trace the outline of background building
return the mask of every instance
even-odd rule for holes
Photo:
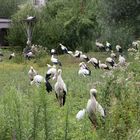
[[[8,29],[10,28],[11,20],[6,18],[1,18],[0,16],[0,46],[4,46],[8,45],[8,42],[6,38]]]

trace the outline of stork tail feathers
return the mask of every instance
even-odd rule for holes
[[[51,74],[46,74],[46,77],[45,78],[47,82],[50,78]]]
[[[63,106],[64,106],[66,99],[66,92],[64,90],[63,94],[64,92],[63,99]]]
[[[81,110],[77,113],[76,118],[77,120],[81,120],[85,115],[86,110],[84,109],[82,110]]]
[[[46,89],[48,93],[52,91],[52,87],[50,83],[48,82],[50,81],[46,81]]]

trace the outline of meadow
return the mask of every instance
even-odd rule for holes
[[[83,77],[78,75],[79,65],[78,67],[79,61],[66,55],[59,56],[59,58],[62,62],[62,76],[68,88],[68,93],[66,99],[66,104],[60,108],[55,96],[54,91],[50,93],[46,92],[44,84],[42,84],[39,88],[34,85],[31,86],[28,76],[28,72],[31,65],[43,76],[45,76],[47,69],[47,63],[50,63],[50,56],[46,55],[30,61],[23,58],[21,54],[17,54],[17,57],[9,61],[6,55],[4,61],[0,63],[0,134],[0,140],[71,140],[140,140],[140,93],[139,95],[140,87],[140,73],[139,58],[135,59],[135,55],[127,55],[127,62],[129,62],[128,67],[119,68],[110,71],[95,69],[92,65],[88,65],[92,71],[91,76]],[[106,109],[106,116],[105,123],[103,123],[101,117],[98,115],[98,126],[95,132],[93,131],[91,123],[88,118],[87,114],[81,121],[77,121],[75,117],[78,111],[86,107],[87,102],[90,97],[88,92],[92,88],[96,88],[98,92],[97,99],[102,106]],[[94,53],[92,52],[87,55],[94,57],[93,56],[103,60],[109,55],[106,53]],[[54,85],[55,81],[51,81],[51,84]],[[139,56],[138,52],[137,56]]]

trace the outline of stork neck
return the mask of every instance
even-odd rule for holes
[[[62,81],[62,78],[60,73],[57,78],[58,83],[60,81]]]
[[[90,98],[95,101],[96,101],[95,96],[94,98],[94,94],[93,96],[92,94]]]

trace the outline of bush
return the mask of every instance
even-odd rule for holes
[[[92,50],[90,49],[96,50],[94,43],[97,38],[102,42],[105,43],[106,40],[110,42],[114,46],[119,44],[125,49],[127,49],[129,44],[135,39],[133,38],[138,38],[140,35],[138,31],[140,27],[139,24],[140,15],[139,14],[139,9],[140,9],[139,5],[136,1],[130,0],[124,2],[124,1],[119,0],[115,2],[113,0],[109,1],[105,0],[99,0],[98,2],[95,0],[84,1],[84,0],[75,2],[74,0],[70,1],[66,0],[65,2],[62,0],[54,0],[52,1],[48,1],[45,7],[37,11],[32,5],[27,4],[15,14],[12,17],[13,21],[13,28],[10,29],[10,34],[8,38],[12,45],[20,45],[24,47],[26,44],[27,38],[25,34],[24,35],[25,29],[23,25],[24,24],[20,24],[21,20],[25,19],[27,15],[32,15],[37,17],[37,21],[34,26],[32,40],[33,44],[39,44],[49,49],[49,50],[53,48],[58,48],[58,44],[61,43],[67,46],[71,50],[75,50],[77,47],[86,52]]]
[[[37,21],[34,26],[32,42],[34,43],[32,44],[39,44],[49,49],[53,48],[57,48],[57,47],[60,42],[66,45],[71,50],[75,50],[77,46],[81,46],[82,50],[89,51],[92,47],[90,42],[92,42],[93,37],[96,33],[96,28],[97,24],[96,22],[95,15],[87,13],[89,10],[88,8],[92,9],[92,7],[87,3],[83,4],[85,5],[84,12],[80,12],[78,7],[78,9],[77,9],[76,5],[78,6],[80,2],[74,2],[66,1],[66,2],[55,0],[56,1],[48,2],[47,6],[42,9],[42,10],[37,12],[33,7],[27,4],[15,14],[12,18],[14,22],[13,21],[13,26],[10,30],[8,38],[11,44],[14,45],[20,45],[24,47],[26,44],[27,36],[23,33],[26,31],[24,25],[20,24],[21,20],[25,19],[27,15],[32,15],[37,17]],[[69,7],[73,5],[75,5],[73,8]],[[87,47],[84,46],[89,46]]]

